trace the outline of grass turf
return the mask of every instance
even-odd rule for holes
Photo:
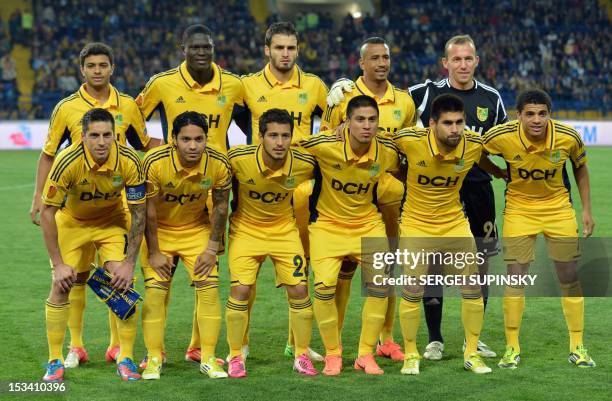
[[[267,262],[261,273],[258,284],[258,296],[251,324],[251,353],[246,363],[250,373],[246,379],[213,381],[200,374],[196,365],[182,360],[190,338],[193,301],[193,290],[188,285],[186,272],[179,267],[174,281],[166,335],[167,360],[161,380],[135,383],[123,383],[115,376],[114,367],[103,362],[108,334],[106,307],[88,293],[84,337],[91,361],[76,370],[68,370],[66,374],[68,390],[64,395],[38,395],[35,399],[104,399],[125,400],[148,399],[290,399],[397,399],[401,398],[436,399],[491,400],[609,399],[612,356],[608,348],[612,322],[609,318],[610,300],[601,298],[587,298],[586,303],[586,327],[585,342],[598,365],[597,369],[585,370],[572,367],[566,361],[568,336],[559,301],[555,298],[528,298],[524,317],[521,338],[523,360],[518,371],[506,371],[496,368],[497,358],[486,361],[495,371],[484,377],[467,373],[462,370],[462,337],[459,298],[447,298],[444,309],[443,331],[446,344],[445,359],[440,362],[422,361],[421,375],[412,378],[400,375],[401,364],[383,360],[380,365],[387,373],[381,377],[369,377],[352,369],[360,328],[361,300],[356,279],[344,330],[345,370],[340,377],[304,378],[291,372],[291,361],[283,356],[287,332],[287,308],[284,290],[274,288],[271,264]],[[4,223],[0,227],[0,266],[4,279],[0,283],[2,298],[0,334],[4,348],[0,376],[2,398],[11,397],[6,391],[8,381],[41,381],[47,356],[47,348],[44,324],[44,301],[49,291],[50,277],[47,256],[40,230],[29,222],[28,211],[31,201],[37,153],[32,151],[3,151],[0,158],[0,170],[4,172],[0,190],[1,217]],[[598,236],[612,236],[612,209],[606,206],[611,194],[606,160],[611,153],[611,148],[591,148],[589,152],[594,217]],[[489,300],[482,339],[500,354],[504,351],[504,339],[501,297]],[[221,301],[226,302],[229,284],[226,257],[221,257]],[[218,356],[224,357],[227,352],[224,324],[217,349]],[[495,182],[499,216],[503,207],[503,183]],[[426,327],[422,320],[418,341],[422,353],[427,342]],[[145,353],[140,331],[136,346],[137,359]],[[312,348],[321,351],[322,346],[315,327]],[[395,338],[400,341],[399,325],[396,321]],[[15,395],[14,398],[29,399],[28,395]],[[579,199],[575,190],[573,199]]]

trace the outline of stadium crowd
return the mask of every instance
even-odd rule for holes
[[[293,21],[302,36],[300,62],[304,69],[318,75],[329,84],[340,76],[355,77],[359,74],[357,46],[368,36],[383,36],[392,46],[393,66],[389,80],[404,88],[427,79],[442,78],[445,74],[439,62],[444,42],[456,33],[470,34],[476,41],[481,62],[476,77],[499,89],[507,105],[512,107],[517,92],[536,85],[550,93],[557,109],[598,110],[605,114],[610,111],[612,87],[610,73],[612,32],[606,10],[595,0],[538,1],[525,8],[516,1],[486,2],[455,2],[439,0],[410,2],[406,7],[402,2],[382,1],[382,15],[374,17],[368,14],[357,20],[348,14],[339,25],[334,25],[330,14],[312,12],[294,15]],[[216,63],[239,75],[259,70],[264,64],[262,48],[265,27],[257,25],[245,2],[236,0],[210,1],[198,7],[197,2],[113,0],[103,2],[65,0],[61,1],[35,0],[32,35],[25,35],[19,23],[23,16],[11,17],[10,27],[0,26],[0,64],[3,108],[17,105],[14,63],[7,54],[13,41],[28,41],[32,49],[32,67],[35,71],[34,110],[29,117],[47,118],[56,102],[77,89],[81,81],[77,60],[79,51],[85,43],[96,40],[108,43],[115,49],[116,63],[113,85],[133,96],[137,95],[151,75],[180,64],[179,33],[189,23],[204,22],[215,32]],[[272,15],[267,22],[278,20],[280,16]],[[560,8],[573,10],[566,13],[558,13]],[[223,16],[217,20],[210,15]]]

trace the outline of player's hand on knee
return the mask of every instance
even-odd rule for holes
[[[345,78],[341,78],[332,85],[328,93],[326,100],[328,106],[331,107],[336,106],[341,103],[344,99],[344,92],[350,93],[355,88],[355,84],[352,80]]]
[[[52,275],[53,285],[58,287],[64,292],[69,292],[73,284],[77,278],[77,274],[71,266],[62,263],[54,266]]]
[[[165,280],[170,280],[172,276],[172,269],[174,268],[174,264],[171,258],[165,255],[160,252],[156,252],[148,255],[148,259],[151,266],[160,277]]]
[[[34,195],[30,211],[30,217],[33,224],[40,226],[40,217],[39,215],[41,207],[41,200],[39,196]]]
[[[206,278],[210,273],[216,264],[216,255],[206,251],[205,251],[197,257],[194,267],[194,273],[196,277],[201,277]]]
[[[129,289],[133,282],[134,269],[134,265],[124,259],[123,261],[110,261],[105,264],[105,268],[112,274],[111,285],[117,290],[124,291]]]

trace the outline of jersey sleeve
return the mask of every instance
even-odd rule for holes
[[[155,154],[148,153],[145,157],[142,163],[143,167],[143,172],[145,180],[146,190],[146,197],[151,198],[156,197],[160,192],[161,185],[159,168],[158,167],[159,163],[154,163],[155,159]]]
[[[142,164],[138,155],[135,151],[126,147],[120,147],[120,157],[125,157],[125,169],[124,173],[125,177],[125,184],[126,196],[128,204],[141,204],[145,202],[146,194],[145,178]]]
[[[335,128],[342,123],[343,119],[342,112],[342,104],[332,106],[331,107],[327,106],[321,120],[321,124],[320,131],[329,130]]]
[[[573,136],[574,141],[570,150],[570,158],[573,164],[574,168],[578,168],[583,166],[587,164],[586,148],[578,132],[576,132],[573,128],[571,129],[575,132],[575,136]]]
[[[497,108],[496,121],[495,119],[494,125],[502,124],[508,122],[508,118],[507,114],[502,98],[498,94]]]
[[[322,116],[327,106],[326,102],[326,98],[328,90],[327,86],[319,79],[317,79],[317,105],[313,113],[315,115]]]
[[[503,153],[500,136],[496,135],[498,131],[494,128],[486,132],[486,134],[482,138],[483,147],[483,151],[488,154],[495,155],[502,155]]]
[[[71,188],[73,183],[73,173],[70,162],[74,157],[74,153],[62,152],[54,161],[44,186],[43,191],[42,200],[44,204],[59,207],[61,207],[69,188]]]
[[[215,171],[214,180],[212,184],[212,189],[230,190],[232,186],[232,174],[231,165],[226,155],[222,154],[218,152],[211,151],[210,156],[216,161],[218,165]]]
[[[406,117],[404,120],[401,128],[405,128],[412,127],[416,125],[416,112],[415,105],[413,99],[409,96],[407,96],[406,107]]]
[[[429,96],[429,84],[433,81],[427,80],[423,83],[419,84],[413,86],[409,88],[409,92],[413,100],[415,107],[415,125],[422,127],[428,126],[428,121],[424,121],[423,115],[426,110]],[[428,119],[428,116],[424,116],[424,117]]]
[[[48,132],[43,149],[43,152],[48,155],[54,157],[62,142],[68,139],[70,134],[68,130],[67,123],[62,105],[58,104],[53,112],[50,120]]]
[[[154,111],[158,106],[161,102],[161,95],[159,86],[159,82],[154,75],[149,81],[143,90],[136,99],[136,103],[138,106],[143,117],[147,120],[149,120]]]
[[[130,125],[125,133],[127,141],[137,150],[141,150],[147,146],[151,139],[147,134],[146,125],[143,116],[135,102],[130,99],[130,105],[128,109]]]

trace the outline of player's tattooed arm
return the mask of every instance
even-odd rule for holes
[[[216,263],[216,256],[223,236],[225,231],[228,213],[228,208],[230,189],[212,189],[213,206],[211,227],[211,231],[206,249],[197,258],[194,267],[194,272],[195,276],[205,280],[212,270]]]
[[[127,247],[125,260],[119,261],[107,261],[104,266],[112,275],[111,285],[118,290],[125,290],[129,289],[133,282],[133,278],[136,260],[143,236],[146,216],[146,206],[144,202],[141,204],[128,204],[129,209],[131,216],[131,225],[127,239]]]

